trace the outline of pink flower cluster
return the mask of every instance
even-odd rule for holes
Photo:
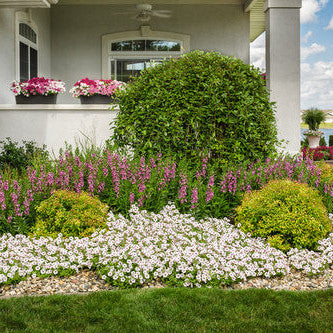
[[[227,213],[226,209],[232,209],[244,192],[260,189],[271,180],[287,178],[294,181],[304,182],[319,190],[326,200],[332,200],[333,194],[333,182],[329,183],[322,177],[320,168],[310,159],[284,160],[268,160],[263,163],[253,163],[243,168],[225,170],[218,174],[213,174],[205,159],[197,170],[187,170],[181,163],[177,164],[173,160],[161,158],[161,155],[150,159],[143,157],[133,160],[108,150],[98,155],[92,154],[87,158],[75,155],[67,151],[52,165],[42,165],[38,168],[28,168],[25,175],[20,180],[8,179],[4,176],[0,177],[0,234],[4,230],[9,230],[23,219],[30,218],[41,201],[49,197],[54,191],[59,189],[80,192],[84,190],[99,197],[111,207],[116,213],[127,214],[131,204],[136,204],[140,207],[152,211],[156,211],[166,205],[169,201],[173,201],[182,212],[192,212],[201,216],[211,216],[220,217]]]
[[[110,96],[114,95],[116,90],[124,88],[125,83],[119,81],[113,80],[93,80],[86,78],[75,83],[73,88],[69,91],[73,96],[73,97],[77,98],[81,96],[88,96],[99,95]]]
[[[60,93],[65,92],[65,83],[60,80],[49,79],[42,77],[36,77],[26,81],[21,82],[17,81],[13,81],[11,85],[11,90],[15,96],[22,95],[28,97],[32,95],[51,95]]]
[[[333,147],[325,146],[320,146],[316,148],[312,148],[306,147],[302,149],[303,157],[304,158],[308,158],[306,157],[313,159],[314,161],[327,160],[332,160],[333,158]]]

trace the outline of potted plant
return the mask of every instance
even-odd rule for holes
[[[81,104],[109,104],[115,102],[114,95],[117,89],[122,89],[126,85],[122,82],[114,80],[93,80],[86,78],[75,83],[73,88],[70,91],[75,98],[80,98]]]
[[[14,94],[16,99],[16,104],[56,104],[56,101],[58,93],[65,92],[65,85],[63,81],[57,80],[49,79],[42,77],[36,77],[26,81],[21,82],[17,81],[13,81],[11,85],[11,90]]]
[[[311,148],[315,148],[319,146],[319,142],[321,137],[324,133],[321,131],[319,131],[319,127],[321,123],[322,122],[326,120],[326,115],[323,111],[316,108],[311,108],[303,112],[302,119],[308,126],[309,130],[304,133],[305,134],[308,140],[310,149]]]

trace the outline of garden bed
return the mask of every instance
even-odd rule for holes
[[[113,286],[102,279],[94,271],[84,270],[70,277],[60,277],[56,276],[47,278],[30,278],[17,284],[0,287],[0,299],[13,297],[34,296],[43,296],[57,294],[84,294],[92,292],[118,290],[119,288]],[[254,288],[259,289],[263,289],[293,291],[308,291],[333,289],[333,268],[323,271],[320,275],[310,276],[294,270],[286,276],[267,279],[268,278],[257,278],[251,279],[245,282],[236,283],[229,286],[221,286],[220,289],[230,289],[241,290]],[[167,287],[160,279],[143,284],[140,288],[165,288]]]
[[[133,205],[130,219],[110,214],[107,230],[96,232],[89,238],[73,238],[65,239],[60,235],[56,239],[48,238],[33,239],[33,237],[4,235],[0,240],[0,259],[2,263],[1,283],[6,284],[28,278],[15,286],[7,285],[0,287],[0,297],[61,293],[75,293],[133,287],[157,287],[174,286],[197,287],[212,287],[242,289],[249,288],[268,288],[278,290],[303,290],[324,289],[333,287],[333,233],[319,243],[318,251],[301,250],[293,249],[286,254],[265,244],[264,240],[249,237],[226,220],[210,218],[198,221],[189,215],[180,214],[173,206],[167,206],[158,214],[141,211]]]

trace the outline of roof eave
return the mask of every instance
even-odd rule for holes
[[[244,5],[244,12],[248,12],[250,16],[250,41],[252,42],[266,30],[266,19],[264,10],[264,6],[265,0],[245,0]]]
[[[51,5],[55,4],[59,1],[57,0],[0,0],[0,8],[49,8],[52,6]]]

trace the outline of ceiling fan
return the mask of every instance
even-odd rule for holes
[[[139,4],[137,5],[136,6],[136,10],[134,9],[131,11],[127,12],[115,13],[115,15],[132,14],[136,14],[133,18],[140,22],[149,22],[154,15],[154,17],[165,18],[170,18],[171,16],[171,11],[169,10],[154,10],[152,5],[150,4]]]

